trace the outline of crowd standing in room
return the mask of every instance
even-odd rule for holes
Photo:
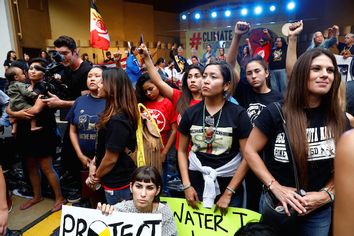
[[[297,42],[305,24],[301,21],[290,23],[288,39],[271,34],[270,30],[262,28],[256,47],[252,47],[248,34],[253,26],[243,21],[236,21],[229,49],[219,43],[217,34],[213,43],[206,45],[204,54],[200,55],[194,50],[190,58],[186,58],[184,46],[173,43],[166,57],[159,57],[155,62],[154,57],[161,44],[152,53],[144,43],[130,47],[125,69],[121,68],[121,53],[106,51],[103,63],[114,65],[109,68],[93,65],[87,53],[80,55],[74,38],[64,35],[54,41],[55,51],[59,53],[61,70],[53,72],[47,66],[53,62],[52,54],[43,49],[37,58],[30,59],[25,52],[23,60],[17,60],[16,51],[10,50],[4,63],[8,85],[0,94],[1,115],[0,132],[11,123],[19,154],[23,160],[32,192],[31,198],[20,206],[20,210],[27,210],[43,200],[41,172],[53,191],[54,205],[50,212],[57,212],[69,201],[84,207],[96,208],[109,215],[112,211],[162,213],[162,235],[178,235],[171,211],[167,205],[159,202],[160,195],[176,197],[169,188],[171,177],[170,162],[174,160],[181,195],[190,206],[197,209],[200,201],[202,207],[211,208],[215,205],[225,215],[229,207],[243,207],[263,214],[266,207],[265,194],[271,193],[288,216],[297,211],[296,232],[279,224],[269,226],[291,235],[329,235],[332,222],[332,212],[334,207],[334,230],[339,234],[344,227],[351,227],[350,223],[338,219],[351,219],[352,204],[345,199],[351,194],[349,178],[352,162],[345,156],[352,156],[348,148],[353,142],[352,131],[347,132],[340,140],[341,135],[351,128],[352,114],[345,115],[345,92],[338,92],[345,81],[341,79],[336,59],[329,48],[336,46],[341,57],[348,58],[354,56],[354,33],[344,35],[344,42],[338,42],[339,26],[329,27],[327,39],[321,31],[315,32],[307,50],[298,55]],[[137,104],[142,103],[155,121],[163,144],[157,161],[140,167],[136,155],[138,149],[137,132],[143,115]],[[0,164],[0,236],[6,231],[8,216],[6,186]],[[53,168],[59,139],[61,146],[60,162],[64,175],[72,178],[73,191],[64,195],[57,171]],[[60,109],[60,119],[69,121],[63,135],[59,138],[55,114]],[[298,178],[293,176],[293,164],[298,168]],[[297,178],[303,192],[296,191]],[[148,205],[139,204],[143,197]]]

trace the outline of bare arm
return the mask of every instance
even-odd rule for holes
[[[249,38],[246,38],[246,42],[248,46],[249,49],[249,53],[251,57],[253,54],[252,46],[250,41]]]
[[[152,81],[158,88],[164,97],[165,97],[171,100],[173,95],[173,89],[166,83],[161,79],[161,77],[157,71],[148,53],[146,46],[143,44],[139,47],[143,50],[143,54],[139,54],[143,57],[147,70]]]
[[[157,53],[160,47],[161,43],[159,40],[157,43],[157,45],[154,51],[154,52],[151,53],[151,58],[155,58],[154,57]]]
[[[238,49],[240,41],[242,35],[247,33],[248,32],[250,28],[250,24],[246,22],[238,21],[235,26],[234,35],[234,36],[231,43],[228,54],[227,61],[231,66],[232,68],[236,68],[236,60],[238,53]],[[236,82],[238,83],[240,79],[239,73],[237,73],[236,79],[237,81]]]
[[[286,63],[286,70],[288,78],[289,79],[290,79],[292,71],[297,59],[297,41],[298,35],[302,32],[303,28],[303,22],[301,21],[297,21],[299,22],[292,23],[289,27],[289,38],[288,36],[289,41],[287,50]]]
[[[107,149],[106,150],[105,154],[99,166],[96,171],[96,178],[100,179],[112,170],[114,166],[118,160],[119,156],[119,153],[117,152],[113,152]]]
[[[48,93],[50,97],[51,98],[46,99],[42,99],[42,101],[46,103],[49,108],[70,108],[74,104],[74,100],[70,101],[63,100],[58,97],[55,95],[49,92]],[[81,91],[84,92],[86,91]]]
[[[180,134],[179,146],[178,151],[178,162],[181,174],[182,182],[183,186],[187,189],[184,190],[186,200],[187,200],[188,204],[192,206],[195,210],[197,207],[197,202],[199,202],[199,199],[197,194],[191,183],[189,176],[188,167],[188,158],[187,154],[188,146],[191,138],[183,134]]]
[[[354,235],[354,225],[352,221],[354,218],[354,190],[352,181],[354,178],[354,154],[352,149],[354,142],[354,130],[350,130],[343,135],[339,141],[336,149],[335,168],[335,182],[336,194],[335,198],[334,219],[334,235]]]
[[[175,121],[172,125],[171,123],[171,132],[168,140],[161,154],[163,161],[167,160],[166,159],[166,156],[169,151],[174,144],[175,142],[177,131],[177,124]]]
[[[8,218],[8,209],[6,197],[6,185],[2,169],[1,165],[0,167],[0,235],[5,235],[7,226]]]
[[[248,170],[248,166],[246,161],[244,158],[236,171],[228,186],[231,189],[235,191],[242,183],[243,180]],[[222,214],[226,214],[227,213],[227,209],[231,200],[233,193],[228,189],[226,189],[216,204],[217,207],[220,208]],[[240,152],[243,153],[247,140],[248,139],[241,139],[240,141],[239,139],[240,148]]]
[[[26,120],[34,118],[34,115],[28,112],[29,109],[22,110],[18,111],[13,111],[11,110],[9,104],[6,108],[6,112],[10,117],[18,119],[28,119]]]
[[[290,215],[288,204],[298,212],[301,214],[307,210],[302,206],[307,204],[302,199],[300,195],[295,195],[295,188],[288,187],[280,185],[277,181],[268,170],[259,154],[265,146],[268,140],[267,136],[260,131],[257,127],[254,127],[251,132],[246,144],[244,156],[249,166],[257,176],[272,192],[282,204],[287,214]]]
[[[89,167],[90,159],[82,153],[81,148],[79,144],[78,136],[77,132],[77,128],[75,125],[71,124],[70,125],[69,133],[71,142],[76,153],[79,159],[85,168],[88,167]]]

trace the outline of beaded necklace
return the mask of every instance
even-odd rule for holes
[[[203,140],[206,144],[210,144],[213,143],[215,136],[215,132],[217,129],[219,125],[220,120],[222,112],[222,108],[221,108],[218,119],[216,125],[217,126],[211,127],[212,129],[212,134],[210,138],[208,139],[207,140],[206,132],[205,121],[206,119],[205,114],[206,106],[204,103],[203,114],[203,129],[202,127],[203,133]]]

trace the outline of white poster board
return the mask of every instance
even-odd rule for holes
[[[343,56],[339,55],[334,55],[336,59],[343,82],[349,81],[353,80],[353,78],[351,74],[351,70],[352,70],[351,66],[353,57],[343,58]]]
[[[112,215],[107,216],[102,214],[99,210],[68,206],[63,206],[62,211],[60,227],[60,236],[121,236],[125,235],[134,236],[161,236],[162,224],[162,214],[153,214],[125,213],[114,211]]]

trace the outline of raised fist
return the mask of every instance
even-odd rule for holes
[[[303,24],[302,20],[300,21],[299,21],[292,23],[289,27],[289,36],[296,36],[300,34],[302,32],[303,28]]]
[[[245,34],[249,31],[251,27],[249,23],[241,21],[238,21],[235,26],[235,34],[241,35]]]

